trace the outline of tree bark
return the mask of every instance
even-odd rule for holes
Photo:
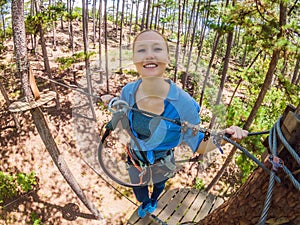
[[[269,175],[261,168],[257,168],[250,176],[244,185],[227,201],[197,224],[225,224],[238,224],[247,225],[258,224],[262,213],[269,183]],[[269,210],[266,222],[269,224],[300,224],[300,199],[299,190],[296,189],[283,171],[279,170],[277,174],[281,180],[281,184],[275,183],[273,190],[273,196],[271,202],[271,206]],[[300,126],[299,119],[295,119],[300,116],[300,103],[298,106],[299,111],[295,113],[288,113],[286,119],[284,119],[281,128],[286,139],[299,155],[300,153]],[[278,155],[293,174],[296,180],[300,181],[299,166],[294,158],[290,154],[287,149],[283,149]],[[265,161],[266,166],[271,167],[270,163]],[[279,145],[278,150],[281,149]]]

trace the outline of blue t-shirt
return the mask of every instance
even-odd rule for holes
[[[129,111],[128,116],[131,129],[143,151],[146,151],[147,158],[150,163],[152,163],[161,156],[155,153],[155,151],[163,152],[163,150],[168,150],[173,148],[184,142],[195,152],[205,135],[199,131],[194,135],[190,129],[186,132],[181,132],[181,126],[169,121],[164,120],[159,117],[153,117],[149,122],[149,129],[151,133],[150,138],[139,138],[138,134],[133,127],[133,111]],[[164,111],[160,116],[183,122],[186,121],[192,124],[196,125],[200,123],[200,116],[199,118],[200,107],[190,95],[178,87],[175,83],[170,80],[167,81],[170,83],[170,90],[164,102]],[[127,84],[122,90],[121,95],[121,99],[127,102],[132,108],[136,104],[135,99],[135,94],[142,80],[138,80]],[[132,147],[137,153],[139,150],[134,142],[132,142]]]

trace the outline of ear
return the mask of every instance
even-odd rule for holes
[[[170,61],[170,56],[168,54],[167,64],[170,64],[171,60]]]

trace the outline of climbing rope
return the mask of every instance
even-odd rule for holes
[[[275,172],[277,169],[277,168],[274,164],[273,169],[272,173],[271,171],[270,178],[268,188],[263,210],[259,221],[259,225],[264,225],[271,205],[271,201],[273,193],[274,181],[275,176]],[[271,153],[276,157],[277,153],[276,148],[277,144],[277,140],[275,135],[274,134],[275,127],[273,127],[270,131],[269,140],[268,138]]]
[[[260,225],[264,225],[271,205],[271,201],[273,193],[274,185],[274,180],[275,174],[279,168],[282,168],[283,170],[288,176],[297,190],[300,191],[300,185],[299,183],[294,177],[287,167],[284,165],[282,160],[277,157],[277,136],[278,136],[280,140],[288,150],[298,163],[300,165],[299,157],[295,151],[289,144],[285,138],[282,132],[280,127],[280,123],[281,119],[279,119],[270,131],[269,140],[268,138],[270,149],[270,150],[272,154],[273,155],[269,156],[269,160],[272,164],[273,168],[270,177],[269,184],[265,201],[263,210],[258,224]]]

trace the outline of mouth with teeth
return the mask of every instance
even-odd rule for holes
[[[142,66],[147,69],[156,68],[158,65],[154,63],[148,63]]]

